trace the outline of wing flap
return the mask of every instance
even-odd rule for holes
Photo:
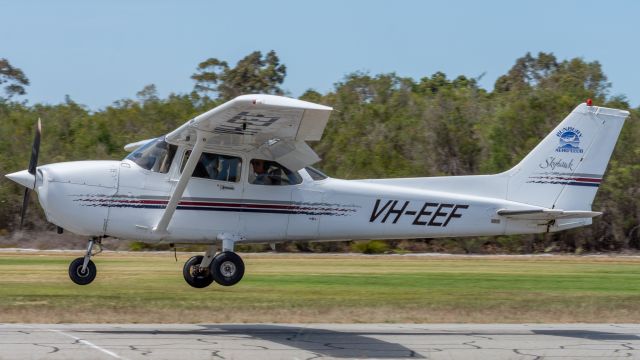
[[[320,158],[304,141],[292,142],[279,141],[271,145],[267,144],[263,145],[259,150],[263,157],[268,159],[272,159],[288,168],[289,170],[298,171],[306,166],[320,161]]]

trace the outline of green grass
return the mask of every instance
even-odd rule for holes
[[[626,257],[614,258],[575,257],[485,257],[341,256],[272,255],[243,255],[247,268],[244,279],[234,287],[212,286],[206,289],[193,289],[182,280],[182,264],[192,254],[179,254],[179,262],[175,262],[172,254],[102,254],[95,258],[99,277],[89,286],[75,286],[67,277],[67,266],[75,256],[68,254],[5,254],[0,254],[0,322],[344,322],[640,322],[640,259]]]

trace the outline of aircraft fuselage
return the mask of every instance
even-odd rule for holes
[[[249,169],[245,166],[237,183],[192,177],[165,234],[154,230],[180,174],[178,169],[185,152],[180,148],[169,173],[158,173],[144,169],[128,159],[121,161],[86,161],[52,164],[39,167],[38,181],[42,183],[37,188],[40,201],[50,222],[78,234],[93,236],[110,236],[127,239],[137,239],[149,242],[194,243],[211,243],[221,234],[229,234],[238,242],[276,242],[292,240],[388,239],[397,238],[425,238],[449,236],[473,236],[545,231],[545,227],[507,220],[496,215],[496,211],[502,208],[528,209],[527,205],[497,198],[464,195],[430,190],[428,184],[421,188],[374,183],[363,180],[344,180],[329,178],[315,181],[304,168],[298,172],[302,179],[301,184],[276,186],[251,184],[247,182]],[[244,158],[243,163],[248,164],[250,159]]]

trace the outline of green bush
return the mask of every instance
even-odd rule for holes
[[[387,242],[379,240],[372,240],[370,241],[354,241],[351,247],[351,251],[367,254],[380,254],[385,253],[389,251],[389,246]]]

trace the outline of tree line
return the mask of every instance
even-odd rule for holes
[[[400,76],[394,73],[375,74],[353,72],[336,82],[332,90],[324,93],[309,89],[299,98],[331,106],[334,110],[321,141],[311,144],[322,159],[318,166],[331,176],[345,179],[483,174],[500,172],[512,167],[526,154],[579,103],[591,98],[596,105],[626,109],[632,112],[623,129],[602,184],[593,205],[594,210],[605,212],[591,226],[554,234],[446,239],[394,240],[382,249],[470,252],[619,251],[640,249],[640,188],[637,181],[640,177],[640,127],[638,123],[640,108],[631,109],[625,96],[610,94],[610,84],[599,63],[578,58],[559,60],[552,53],[527,54],[516,60],[509,71],[498,78],[490,91],[480,87],[477,79],[465,76],[449,77],[440,71],[418,79]],[[0,175],[27,168],[35,120],[39,117],[44,121],[40,163],[90,159],[119,159],[125,157],[124,144],[165,134],[194,116],[238,95],[248,93],[287,94],[281,86],[286,77],[286,68],[273,50],[265,54],[255,51],[231,66],[221,59],[210,58],[197,65],[194,75],[194,89],[189,93],[159,97],[153,84],[146,86],[132,99],[121,99],[103,109],[93,111],[69,98],[59,104],[30,104],[19,99],[28,91],[29,80],[26,75],[6,59],[0,59],[0,84],[5,92],[0,98]],[[0,235],[9,234],[17,229],[22,190],[5,179],[0,188]],[[44,219],[43,212],[32,210],[26,222],[26,228],[40,230],[53,228]],[[345,246],[299,243],[289,246],[301,250],[339,250]]]

